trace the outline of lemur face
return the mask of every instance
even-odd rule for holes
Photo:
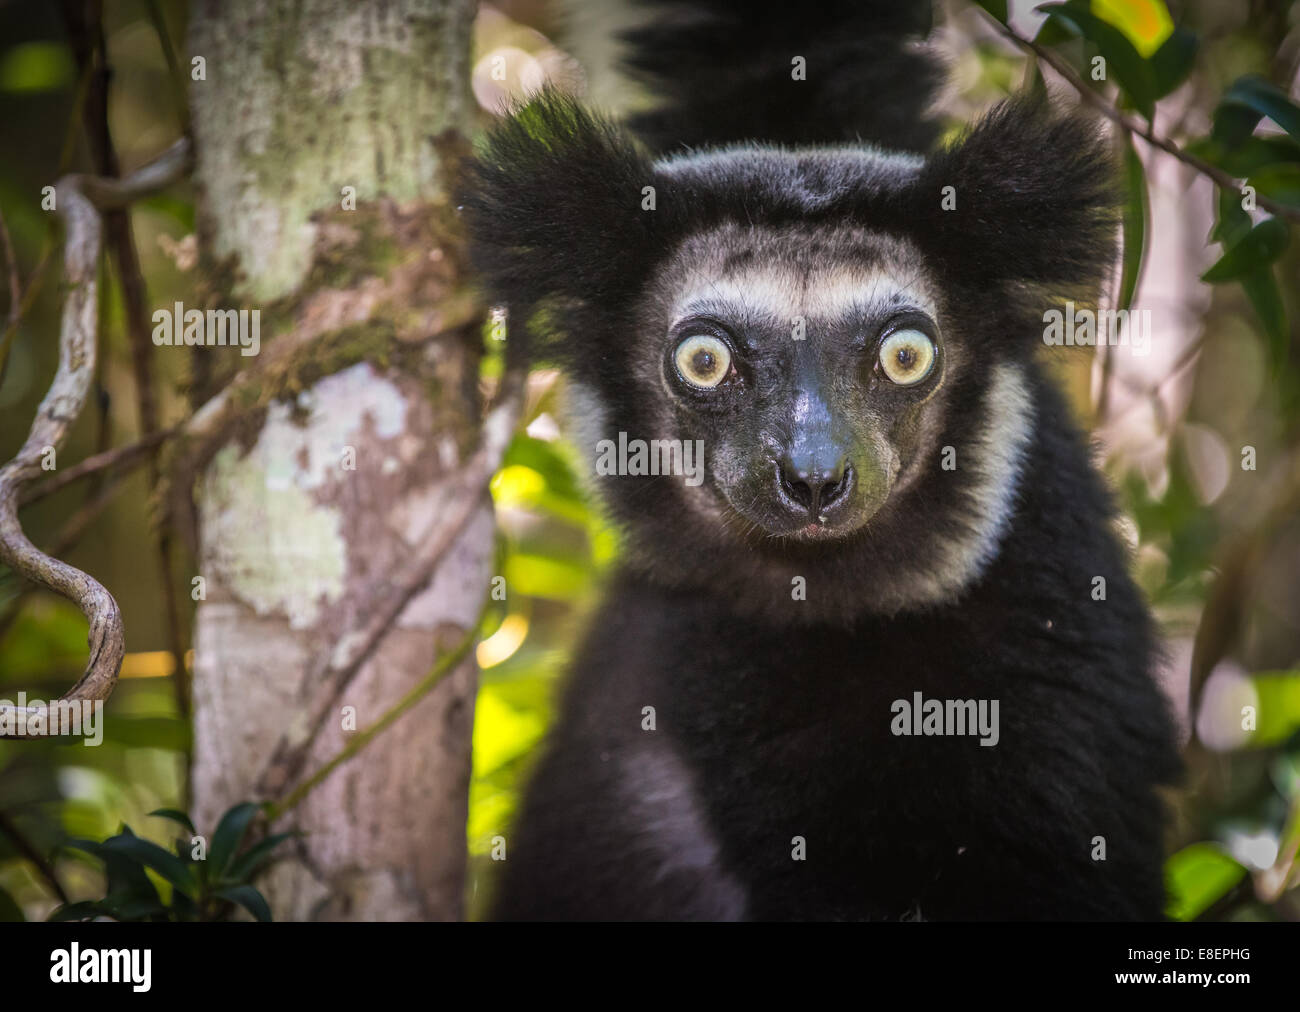
[[[827,541],[846,536],[870,524],[897,487],[910,484],[922,462],[937,454],[946,375],[963,357],[940,326],[938,306],[919,254],[903,241],[857,229],[755,228],[728,224],[686,239],[651,286],[640,317],[635,373],[656,404],[651,423],[655,436],[700,440],[707,462],[703,484],[684,489],[687,503],[695,512],[714,517],[726,535],[755,540]]]
[[[809,149],[747,144],[649,158],[625,132],[560,95],[543,95],[498,127],[471,171],[463,196],[473,259],[493,297],[509,305],[512,329],[565,371],[570,383],[570,431],[598,478],[594,487],[623,539],[623,564],[667,585],[726,590],[736,609],[778,621],[851,621],[865,611],[888,613],[954,598],[994,560],[1016,509],[1021,468],[1036,414],[1033,352],[1042,342],[1044,309],[1062,300],[1091,301],[1111,269],[1117,222],[1108,147],[1093,129],[1031,97],[1004,104],[952,145],[922,157],[853,144]],[[662,464],[665,445],[694,451],[691,476],[622,465],[623,444],[636,441]],[[792,613],[790,587],[815,565],[824,593]],[[616,444],[620,467],[608,467]]]

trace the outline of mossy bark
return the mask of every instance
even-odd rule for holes
[[[436,525],[448,487],[475,443],[478,414],[478,320],[467,302],[446,190],[473,101],[468,88],[473,0],[196,0],[187,54],[204,76],[190,82],[200,200],[199,235],[206,280],[196,308],[241,306],[262,311],[262,356],[295,339],[304,346],[243,391],[251,425],[232,426],[228,443],[212,455],[195,489],[203,599],[197,611],[194,670],[196,823],[208,833],[228,805],[253,798],[277,742],[302,733],[303,715],[319,689],[311,674],[360,625],[394,573]],[[408,714],[332,775],[276,826],[306,833],[261,884],[278,919],[451,919],[461,915],[467,793],[476,670],[470,657]],[[323,763],[430,671],[438,652],[454,644],[475,620],[490,576],[493,525],[486,504],[467,525],[423,592],[410,601],[310,738],[306,774]],[[226,347],[193,348],[201,399],[250,362]]]

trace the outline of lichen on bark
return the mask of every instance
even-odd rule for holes
[[[248,799],[269,755],[317,689],[306,675],[365,621],[372,600],[444,513],[455,476],[477,440],[480,311],[468,292],[446,186],[470,111],[469,50],[474,4],[465,0],[389,0],[361,5],[337,0],[199,0],[191,17],[190,56],[204,56],[207,78],[189,86],[198,155],[200,262],[208,271],[204,300],[263,310],[263,350],[216,403],[218,439],[184,446],[198,456],[199,570],[209,590],[198,610],[195,639],[195,806],[198,824],[211,826],[226,805]],[[426,919],[459,917],[475,678],[472,657],[356,758],[338,769],[291,814],[304,836],[264,884],[278,918]],[[330,711],[353,707],[363,727],[429,671],[437,653],[473,624],[490,572],[493,528],[486,499],[442,560],[427,590],[409,602]],[[337,752],[349,735],[341,719],[330,719],[311,740],[310,770]],[[195,374],[226,381],[233,364],[199,347]],[[355,210],[343,208],[343,187],[355,188]]]

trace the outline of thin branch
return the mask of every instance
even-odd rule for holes
[[[1145,385],[1116,374],[1118,380],[1135,398],[1119,414],[1107,419],[1099,418],[1108,428],[1112,428],[1150,401],[1158,424],[1158,431],[1164,432],[1164,406],[1160,396],[1163,388],[1193,362],[1199,354],[1209,335],[1208,329],[1187,346],[1160,379]]]
[[[1300,856],[1300,792],[1292,798],[1288,814],[1282,829],[1277,856],[1272,866],[1255,873],[1256,894],[1262,902],[1270,904],[1276,903],[1285,891],[1296,883],[1297,860]]]
[[[1232,647],[1240,633],[1251,586],[1259,586],[1255,576],[1271,555],[1278,531],[1295,517],[1300,509],[1300,449],[1296,449],[1251,499],[1256,511],[1253,516],[1241,519],[1237,535],[1218,552],[1217,574],[1208,590],[1193,643],[1188,694],[1194,742],[1196,733],[1196,720],[1205,683],[1216,666]]]
[[[121,205],[180,179],[189,164],[189,143],[181,140],[156,161],[125,180],[105,180],[75,175],[64,176],[55,186],[55,206],[65,225],[64,270],[68,293],[63,308],[58,369],[32,423],[28,437],[14,458],[0,469],[0,560],[23,576],[76,602],[88,619],[89,658],[82,676],[60,701],[102,701],[112,694],[125,650],[121,617],[116,600],[103,586],[87,574],[38,550],[24,533],[17,514],[21,491],[42,473],[42,463],[50,452],[59,448],[84,407],[94,375],[97,355],[97,263],[102,245],[100,210]],[[32,704],[21,709],[0,703],[0,737],[19,735],[24,721],[42,720],[51,731],[58,729],[46,704]]]
[[[153,349],[144,277],[128,211],[122,207],[104,214],[107,247],[117,272],[128,334],[141,435],[147,439],[160,430],[153,375]],[[100,178],[119,178],[120,165],[109,122],[107,84],[112,75],[100,11],[69,2],[65,11],[76,53],[84,69],[97,64],[98,72],[91,76],[95,84],[85,108],[85,123]],[[186,718],[190,703],[183,658],[185,649],[172,564],[172,538],[165,524],[155,528],[157,542],[155,559],[163,601],[168,645],[174,661],[173,691],[179,715]],[[175,61],[156,3],[150,13],[171,67],[175,70]],[[154,444],[149,455],[149,488],[158,489],[161,476],[158,449]]]
[[[177,59],[176,53],[167,30],[166,22],[158,0],[146,0],[146,8],[164,56],[172,82],[172,93],[182,133],[190,134],[189,109],[186,99],[186,84]]]
[[[36,265],[31,274],[27,287],[15,307],[12,305],[3,330],[0,334],[0,384],[4,380],[7,369],[9,353],[17,334],[19,325],[33,303],[42,285],[47,267],[52,260],[53,243],[47,239],[44,244]]]
[[[10,297],[7,321],[7,326],[16,325],[22,300],[22,286],[19,274],[17,260],[2,212],[0,212],[0,240],[8,270]]]
[[[47,267],[53,261],[52,253],[55,245],[51,237],[54,227],[52,222],[50,232],[44,242],[16,315],[11,310],[10,317],[0,335],[0,384],[4,379],[7,369],[9,352],[16,337],[19,324],[29,310],[41,288]],[[59,162],[59,175],[65,173],[70,165],[77,135],[77,129],[89,88],[92,68],[86,66],[80,76],[74,100],[72,112],[65,128]]]
[[[117,467],[129,472],[147,459],[151,450],[160,445],[178,431],[178,426],[167,429],[155,432],[137,442],[105,451],[86,458],[74,466],[62,469],[42,483],[24,491],[19,500],[19,505],[23,507],[51,496],[81,478]]]
[[[338,767],[357,754],[381,733],[437,686],[468,654],[475,640],[487,608],[486,601],[484,607],[454,648],[439,657],[429,674],[411,689],[373,724],[355,733],[338,753],[302,782],[281,802],[270,807],[267,813],[267,823],[271,823],[294,808]]]
[[[1049,65],[1075,89],[1084,101],[1127,133],[1138,136],[1150,144],[1211,179],[1222,189],[1240,193],[1242,181],[1201,158],[1182,149],[1173,141],[1156,133],[1150,124],[1144,123],[1140,117],[1127,114],[1114,107],[1109,101],[1090,87],[1067,61],[1054,51],[1022,36],[995,18],[990,18],[1002,34],[1022,49],[1037,56]],[[1256,194],[1256,204],[1276,216],[1300,223],[1300,208],[1293,208],[1275,201],[1261,194]]]
[[[65,555],[75,547],[92,524],[112,501],[119,487],[128,475],[129,471],[119,471],[107,479],[76,511],[65,523],[46,551],[47,555],[57,558]],[[0,639],[1,641],[20,613],[28,597],[37,587],[28,581],[10,600],[0,618]]]
[[[0,810],[0,832],[9,838],[19,853],[27,859],[36,869],[40,876],[57,896],[61,903],[66,905],[70,902],[69,898],[50,864],[5,811]]]
[[[409,563],[390,582],[358,626],[344,631],[318,653],[303,682],[316,688],[306,707],[306,719],[285,729],[256,783],[258,797],[277,798],[301,771],[315,737],[344,692],[408,602],[427,585],[447,551],[479,509],[491,477],[499,467],[522,410],[527,369],[517,366],[506,369],[496,403],[485,419],[479,448],[457,475],[448,492],[448,501],[454,504],[450,513],[438,518],[432,530],[419,540],[419,549]]]

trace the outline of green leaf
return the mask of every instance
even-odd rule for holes
[[[1221,103],[1215,110],[1210,137],[1212,141],[1223,149],[1230,150],[1243,142],[1251,136],[1260,119],[1260,115],[1248,106],[1230,103]]]
[[[1086,7],[1122,32],[1143,58],[1150,58],[1176,29],[1165,0],[1090,0],[1078,5]]]
[[[1240,241],[1251,231],[1252,223],[1250,216],[1241,205],[1241,195],[1235,191],[1220,189],[1218,201],[1218,218],[1208,241],[1223,243],[1225,250]]]
[[[145,872],[144,867],[135,857],[124,855],[96,841],[74,839],[68,841],[66,846],[71,849],[82,850],[98,858],[104,863],[107,881],[106,890],[107,895],[121,899],[131,897],[160,902],[156,888]]]
[[[184,893],[191,894],[195,891],[196,885],[190,866],[175,855],[150,841],[125,833],[105,841],[101,846],[107,851],[135,861],[155,871],[174,887]]]
[[[1049,17],[1043,21],[1033,41],[1038,45],[1044,47],[1054,47],[1069,42],[1078,38],[1078,33],[1058,20]]]
[[[1000,23],[1006,24],[1008,15],[1008,7],[1007,0],[977,0],[979,6],[992,16],[996,20]]]
[[[590,585],[591,571],[585,566],[570,560],[531,553],[516,552],[507,559],[504,573],[508,585],[517,592],[525,595],[553,600],[570,600],[577,597]]]
[[[82,901],[75,903],[62,905],[50,914],[48,921],[53,922],[80,921],[99,916],[107,916],[114,917],[115,913],[102,901]]]
[[[214,881],[224,874],[231,863],[250,824],[260,811],[261,805],[250,802],[245,802],[234,806],[223,815],[214,833],[208,856],[213,873],[212,877]]]
[[[1247,136],[1262,117],[1268,117],[1293,137],[1300,138],[1300,108],[1290,101],[1286,93],[1259,75],[1246,75],[1233,83],[1222,98],[1215,122],[1215,134],[1219,132],[1219,112],[1225,116],[1225,130],[1240,131],[1248,121]]]
[[[168,910],[159,902],[151,902],[147,900],[138,898],[128,898],[115,903],[114,897],[110,896],[104,902],[104,906],[111,908],[116,920],[134,922],[165,919]]]
[[[1246,875],[1246,870],[1214,845],[1207,843],[1195,843],[1170,856],[1164,865],[1169,897],[1168,915],[1174,920],[1189,921],[1198,916],[1224,895]]]
[[[531,469],[542,476],[547,490],[566,499],[583,501],[583,494],[569,462],[557,449],[555,444],[521,434],[515,437],[509,445],[502,461],[502,469],[515,465],[520,465]]]
[[[70,89],[76,81],[76,71],[67,44],[51,41],[33,41],[13,45],[0,59],[0,92],[19,93],[48,92]]]
[[[173,892],[171,911],[176,921],[191,922],[199,920],[199,910],[194,900],[180,892]]]
[[[6,889],[0,888],[0,922],[25,922],[26,918],[21,907]]]
[[[174,809],[163,808],[147,813],[151,816],[165,818],[178,823],[189,831],[192,836],[197,834],[194,826],[189,816],[184,812]]]
[[[237,904],[242,907],[255,917],[260,922],[271,922],[273,918],[268,904],[260,892],[252,886],[246,885],[228,887],[216,893],[217,897]]]
[[[1246,177],[1264,167],[1282,163],[1300,163],[1300,142],[1286,135],[1264,137],[1248,136],[1228,148],[1211,139],[1202,139],[1187,145],[1187,151],[1216,165],[1235,177]]]
[[[1181,27],[1176,27],[1173,33],[1148,60],[1154,84],[1154,97],[1158,99],[1168,95],[1186,80],[1193,66],[1199,43],[1195,34]]]
[[[239,856],[232,864],[226,874],[228,880],[241,883],[247,882],[272,855],[272,851],[286,840],[299,834],[295,832],[287,832],[268,836]]]
[[[1265,166],[1249,175],[1248,181],[1258,192],[1282,204],[1300,209],[1300,164],[1277,164]]]
[[[1251,273],[1241,278],[1241,284],[1262,324],[1269,341],[1273,366],[1275,371],[1284,366],[1289,346],[1289,330],[1281,294],[1272,270],[1267,265],[1261,265]]]
[[[1108,79],[1112,76],[1136,108],[1150,121],[1154,114],[1154,105],[1157,94],[1155,75],[1151,66],[1121,31],[1095,15],[1084,5],[1072,0],[1068,3],[1043,5],[1035,9],[1046,13],[1049,17],[1076,31],[1095,46],[1105,60]]]
[[[1123,260],[1118,309],[1126,311],[1130,308],[1141,273],[1145,251],[1149,212],[1144,167],[1130,139],[1124,143],[1124,169],[1127,194],[1123,218]]]
[[[192,730],[188,721],[165,717],[109,717],[104,720],[104,739],[124,746],[142,748],[156,748],[180,752],[188,752],[192,745]]]
[[[1276,261],[1285,249],[1289,238],[1289,231],[1284,221],[1276,218],[1270,218],[1261,222],[1227,248],[1220,260],[1202,275],[1202,280],[1215,283],[1242,278]]]

